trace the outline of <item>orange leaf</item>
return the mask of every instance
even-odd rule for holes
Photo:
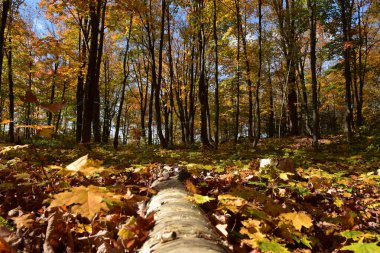
[[[0,124],[8,124],[12,122],[14,122],[9,119],[5,119],[1,121]]]
[[[50,103],[52,104],[45,103],[41,103],[40,106],[41,108],[49,111],[53,113],[59,112],[65,105],[67,103],[63,102],[61,103]]]
[[[0,252],[3,253],[11,253],[12,251],[12,249],[6,241],[1,237],[0,238]]]

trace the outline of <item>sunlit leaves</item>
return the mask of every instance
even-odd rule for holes
[[[50,207],[65,206],[72,206],[73,212],[78,213],[90,219],[97,213],[102,210],[106,211],[110,209],[109,208],[105,201],[107,200],[112,202],[122,204],[120,199],[122,196],[115,194],[109,191],[104,188],[90,185],[92,186],[84,187],[85,186],[74,187],[69,191],[59,193],[53,196],[54,200],[51,202]]]
[[[278,244],[280,243],[269,241],[271,242],[263,241],[261,242],[259,242],[259,247],[263,252],[280,253],[290,253],[290,252],[284,245]]]
[[[369,253],[380,252],[380,248],[376,242],[374,243],[362,243],[358,242],[360,243],[354,243],[350,245],[346,246],[345,246],[340,250],[345,250],[352,251],[355,253]]]
[[[295,229],[299,230],[300,232],[302,227],[309,228],[313,225],[312,221],[313,221],[311,217],[307,214],[299,212],[294,212],[290,213],[284,213],[279,216],[280,220],[285,223],[289,223],[293,225]]]
[[[198,204],[203,204],[209,202],[213,200],[215,200],[215,198],[207,196],[199,195],[200,194],[195,194],[192,196],[188,196],[187,198],[192,201],[193,201]]]

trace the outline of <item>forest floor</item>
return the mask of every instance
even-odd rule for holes
[[[380,252],[380,136],[367,136],[359,138],[351,146],[344,142],[343,136],[323,138],[318,152],[312,151],[310,138],[264,139],[255,150],[243,143],[237,145],[223,144],[218,152],[196,148],[178,148],[174,150],[164,150],[157,147],[133,145],[123,146],[116,152],[109,146],[94,145],[90,150],[64,142],[40,140],[28,145],[11,146],[4,143],[0,145],[0,252],[10,252],[14,250],[32,252],[134,252],[142,245],[154,223],[152,216],[145,217],[146,202],[157,192],[150,187],[154,180],[167,176],[163,173],[166,169],[188,171],[191,175],[184,183],[192,195],[192,200],[201,206],[233,252],[345,252]],[[273,167],[260,168],[259,163],[262,158],[290,158],[295,164],[294,172]]]

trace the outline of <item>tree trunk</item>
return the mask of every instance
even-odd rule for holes
[[[235,86],[236,92],[235,115],[234,136],[234,140],[235,144],[237,143],[239,134],[239,127],[240,107],[240,74],[241,76],[240,69],[240,41],[242,34],[240,34],[241,28],[240,30],[241,24],[240,1],[239,0],[235,0],[236,15],[237,29],[237,59],[236,57],[237,63],[236,84],[236,88]]]
[[[366,68],[365,59],[363,65],[363,51],[362,53],[364,41],[363,35],[362,18],[362,16],[361,9],[364,1],[360,1],[358,7],[358,24],[359,34],[358,63],[359,85],[359,92],[357,104],[357,126],[359,127],[363,125],[364,121],[362,112],[363,104],[363,90],[365,79],[366,72]],[[365,36],[367,36],[367,33],[365,33]]]
[[[302,114],[305,118],[304,122],[301,122],[302,126],[303,124],[302,132],[308,134],[306,135],[310,135],[312,132],[309,125],[310,123],[309,117],[308,100],[307,94],[305,77],[305,73],[304,68],[305,70],[305,64],[303,59],[299,59],[299,68],[298,68],[300,83],[301,83],[302,99],[302,106],[301,104],[302,110]],[[309,7],[309,12],[311,12],[310,8]],[[299,117],[302,118],[302,116]],[[309,42],[312,43],[314,42]]]
[[[269,61],[268,66],[268,73],[269,91],[269,111],[268,130],[268,137],[274,137],[275,126],[274,111],[274,103],[273,92],[273,88],[270,63]]]
[[[174,97],[173,92],[174,72],[173,62],[172,51],[172,38],[171,34],[170,13],[170,5],[168,5],[167,15],[167,19],[168,39],[168,50],[169,70],[170,80],[169,95],[170,103],[169,116],[170,120],[169,125],[169,133],[168,144],[169,146],[173,146],[174,133],[174,118],[173,120],[174,112],[173,114],[174,108]]]
[[[260,138],[261,132],[261,126],[260,105],[260,97],[259,99],[261,85],[261,81],[262,63],[262,0],[259,0],[258,5],[259,26],[259,36],[258,40],[259,44],[259,63],[257,75],[256,99],[256,121],[255,138],[253,144],[254,148],[257,145]]]
[[[316,0],[308,0],[309,15],[310,23],[310,62],[312,78],[312,92],[313,114],[313,129],[312,134],[313,136],[312,145],[315,150],[318,150],[319,124],[318,98],[317,89],[317,79],[316,60],[317,62],[316,53],[316,41],[317,43],[316,34]]]
[[[351,9],[349,0],[340,0],[341,14],[342,27],[344,40],[343,39],[344,61],[344,67],[345,87],[345,91],[346,113],[345,117],[346,137],[348,142],[351,143],[352,139],[352,126],[351,124],[353,112],[352,111],[351,87],[352,83],[352,79],[350,58],[351,38],[350,34],[351,32],[351,27],[350,23],[351,13],[350,9]]]
[[[161,100],[160,98],[162,82],[163,57],[164,31],[165,33],[165,20],[166,4],[166,0],[162,0],[161,3],[161,28],[159,45],[158,60],[158,73],[155,91],[155,112],[158,137],[159,137],[161,147],[166,148],[167,146],[166,138],[163,134],[162,130],[161,109]],[[152,55],[153,59],[155,56],[153,53]]]
[[[218,149],[219,141],[219,82],[218,78],[219,73],[218,58],[218,46],[217,25],[217,1],[213,0],[213,37],[214,41],[215,61],[215,131],[214,140],[215,144],[214,145],[216,150]]]
[[[76,141],[77,143],[81,142],[82,137],[83,121],[84,98],[84,72],[86,65],[86,59],[87,49],[85,39],[82,39],[82,33],[80,29],[79,31],[79,44],[78,42],[79,59],[82,61],[79,71],[77,79],[76,100]],[[82,24],[82,20],[80,20],[81,25]]]
[[[105,16],[107,1],[109,0],[104,0],[102,1],[97,1],[97,15],[99,18],[99,22],[101,21],[101,27],[99,31],[99,39],[97,51],[96,67],[95,71],[94,90],[94,107],[93,124],[94,138],[94,142],[99,143],[101,142],[101,135],[100,112],[100,94],[99,85],[100,71],[102,59],[103,49],[104,36],[105,24]]]
[[[189,107],[189,111],[187,119],[187,124],[188,132],[187,130],[188,136],[187,135],[189,144],[190,143],[194,143],[195,139],[194,138],[194,133],[195,113],[196,109],[195,108],[195,98],[196,94],[195,89],[196,89],[195,80],[197,76],[196,74],[198,69],[197,64],[193,61],[195,61],[195,35],[192,39],[191,59],[190,76],[190,80]],[[194,63],[196,67],[194,71]]]
[[[14,87],[13,76],[12,57],[12,43],[11,36],[9,36],[8,45],[8,73],[9,93],[9,116],[11,121],[9,124],[9,141],[13,144],[15,140],[14,127],[14,93],[13,89]]]
[[[83,143],[88,144],[91,140],[91,134],[93,119],[96,114],[93,109],[98,108],[94,105],[97,101],[95,97],[96,95],[96,90],[99,88],[95,86],[100,82],[96,82],[97,70],[96,71],[97,66],[98,44],[99,27],[100,19],[98,11],[94,1],[89,1],[89,10],[91,35],[88,62],[87,72],[84,96],[84,115],[83,119],[82,140]]]
[[[59,112],[57,116],[56,124],[55,129],[55,133],[58,133],[59,128],[62,115],[62,110],[59,110]],[[63,88],[62,92],[61,103],[64,103],[65,102],[65,98],[67,86],[67,82],[65,81],[64,80]]]
[[[29,51],[29,58],[30,56],[29,66],[28,71],[29,69],[28,78],[28,89],[31,90],[33,80],[32,77],[32,68],[33,66],[32,53],[33,52]],[[30,120],[32,108],[31,107],[31,103],[29,102],[27,103],[26,120],[26,125],[31,125],[31,118]],[[26,128],[25,133],[25,138],[29,139],[30,137],[30,129],[28,128]]]
[[[5,29],[7,22],[9,12],[12,2],[12,0],[3,0],[2,9],[0,32],[0,119],[2,118],[3,104],[3,100],[2,83],[1,79],[2,73],[3,61],[4,55]]]
[[[54,102],[55,95],[56,83],[57,73],[59,65],[58,60],[57,58],[57,62],[54,63],[53,76],[51,91],[50,98],[50,104],[53,104]],[[53,113],[49,111],[48,114],[48,118],[47,125],[49,125],[49,127],[52,123],[53,115]]]
[[[198,0],[198,20],[199,24],[198,37],[199,59],[200,68],[199,85],[198,95],[199,97],[201,114],[200,118],[201,122],[201,141],[204,147],[209,148],[211,145],[208,138],[207,116],[208,96],[208,89],[206,81],[205,70],[206,65],[205,62],[205,44],[204,25],[201,19],[202,12],[204,8],[204,4],[203,0]]]
[[[128,61],[129,57],[129,50],[130,40],[132,28],[133,20],[133,16],[131,15],[130,19],[128,37],[127,44],[125,50],[123,61],[123,73],[124,77],[123,80],[121,96],[119,106],[119,108],[116,121],[115,132],[113,143],[114,150],[115,149],[117,149],[119,144],[119,133],[121,118],[122,113],[123,109],[125,95],[125,91],[128,77],[130,72],[129,71]]]

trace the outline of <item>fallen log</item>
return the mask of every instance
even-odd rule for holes
[[[149,237],[140,250],[141,253],[172,253],[176,252],[187,253],[226,253],[230,252],[223,244],[220,237],[213,226],[207,218],[202,210],[198,206],[187,199],[188,194],[183,185],[176,177],[174,177],[154,184],[154,188],[158,190],[158,194],[153,197],[148,205],[148,215],[154,211],[155,225],[152,231],[150,231]]]

